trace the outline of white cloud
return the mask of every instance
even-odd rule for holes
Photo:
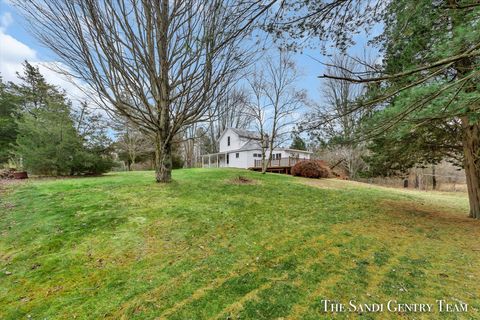
[[[33,61],[37,60],[37,56],[36,51],[32,49],[23,43],[17,40],[0,29],[0,72],[6,81],[15,81],[16,77],[15,72],[21,70],[21,63],[25,60]]]
[[[50,61],[43,61],[38,56],[37,51],[7,33],[7,28],[13,21],[10,13],[6,11],[0,18],[0,74],[4,81],[19,82],[16,72],[22,72],[23,68],[22,64],[26,59],[33,65],[38,66],[46,81],[65,90],[69,98],[74,101],[79,100],[90,100],[82,91],[65,76],[58,73],[53,70],[55,66],[66,67],[61,64]]]
[[[10,12],[5,12],[0,18],[0,29],[4,29],[8,28],[9,25],[13,22],[13,18]]]

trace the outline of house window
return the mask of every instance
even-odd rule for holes
[[[228,166],[229,163],[229,154],[227,154],[226,157],[226,162]]]
[[[275,155],[274,153],[273,159],[281,159],[281,153],[276,153]]]
[[[239,153],[236,153],[236,158],[239,158]]]
[[[227,146],[230,146],[230,136],[228,136],[227,139]]]
[[[261,158],[261,154],[254,153],[253,156],[255,158]]]

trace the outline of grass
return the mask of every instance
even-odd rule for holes
[[[434,303],[436,299],[468,303],[468,313],[442,313],[444,319],[480,319],[480,223],[466,218],[467,200],[464,194],[428,193],[373,187],[358,183],[334,180],[309,180],[274,174],[265,175],[237,170],[188,169],[174,171],[174,182],[168,185],[155,185],[152,172],[117,173],[95,178],[42,180],[12,186],[0,196],[0,319],[153,319],[330,319],[332,314],[323,312],[321,299],[333,299],[346,303],[351,299],[364,303],[388,301]],[[386,319],[406,318],[435,319],[440,316],[436,308],[434,313],[338,313],[335,318]],[[238,183],[238,175],[248,177],[250,183]]]

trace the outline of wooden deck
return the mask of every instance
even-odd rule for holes
[[[286,174],[290,174],[292,166],[277,166],[275,167],[267,167],[267,172],[280,173]],[[249,170],[256,171],[260,171],[263,169],[260,167],[250,167]]]
[[[309,159],[301,158],[296,158],[288,157],[290,158],[286,158],[272,159],[269,163],[267,167],[267,172],[281,173],[286,174],[291,174],[291,169],[296,163],[307,160]],[[255,160],[254,163],[254,167],[250,167],[249,170],[256,171],[261,171],[262,169],[262,160]]]

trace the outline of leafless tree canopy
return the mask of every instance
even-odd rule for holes
[[[239,88],[233,88],[224,95],[216,98],[213,102],[208,123],[207,122],[209,138],[212,143],[212,149],[207,152],[218,152],[216,142],[225,129],[230,127],[243,129],[247,129],[250,125],[252,118],[247,112],[248,104],[248,93],[245,89]]]
[[[362,158],[366,152],[366,148],[365,143],[358,142],[354,140],[361,122],[362,117],[369,111],[363,108],[351,112],[359,99],[365,91],[365,85],[354,83],[341,79],[328,78],[323,80],[320,89],[322,97],[321,101],[313,106],[312,117],[316,121],[306,121],[300,126],[308,129],[311,135],[325,142],[329,142],[327,150],[322,150],[322,158],[345,169],[351,178],[354,178],[359,170],[365,168],[365,164]],[[327,65],[327,74],[335,75],[340,78],[348,75],[352,72],[360,72],[360,64],[350,57],[346,55],[335,55]]]
[[[365,109],[360,109],[355,112],[350,112],[353,106],[364,91],[364,86],[344,80],[330,79],[323,80],[321,91],[325,102],[316,107],[316,111],[320,117],[327,116],[337,120],[335,121],[326,122],[323,128],[328,136],[332,136],[341,135],[344,140],[352,139],[363,113],[365,113]],[[333,75],[344,76],[350,72],[359,69],[359,64],[352,59],[345,55],[337,55],[332,58],[331,64],[336,67],[331,66],[327,67],[327,73]]]
[[[253,121],[256,131],[260,133],[260,137],[262,144],[262,154],[263,172],[265,172],[267,164],[272,158],[273,149],[279,146],[289,135],[292,131],[294,125],[298,119],[297,113],[304,103],[306,99],[306,95],[304,91],[300,91],[295,88],[299,75],[297,68],[288,53],[280,51],[277,57],[267,57],[265,63],[265,68],[255,71],[248,81],[252,96],[251,101],[247,110],[249,115]]]
[[[246,65],[248,56],[242,41],[247,36],[254,21],[271,7],[275,1],[268,2],[263,5],[263,1],[221,0],[202,1],[194,0],[179,0],[141,1],[137,0],[99,1],[94,0],[76,1],[53,0],[23,1],[13,1],[28,18],[37,37],[59,57],[61,71],[85,83],[99,98],[99,103],[106,109],[122,115],[140,127],[156,136],[158,157],[156,161],[158,181],[169,181],[171,168],[170,144],[173,138],[181,129],[206,117],[212,97],[220,94],[226,82]]]

